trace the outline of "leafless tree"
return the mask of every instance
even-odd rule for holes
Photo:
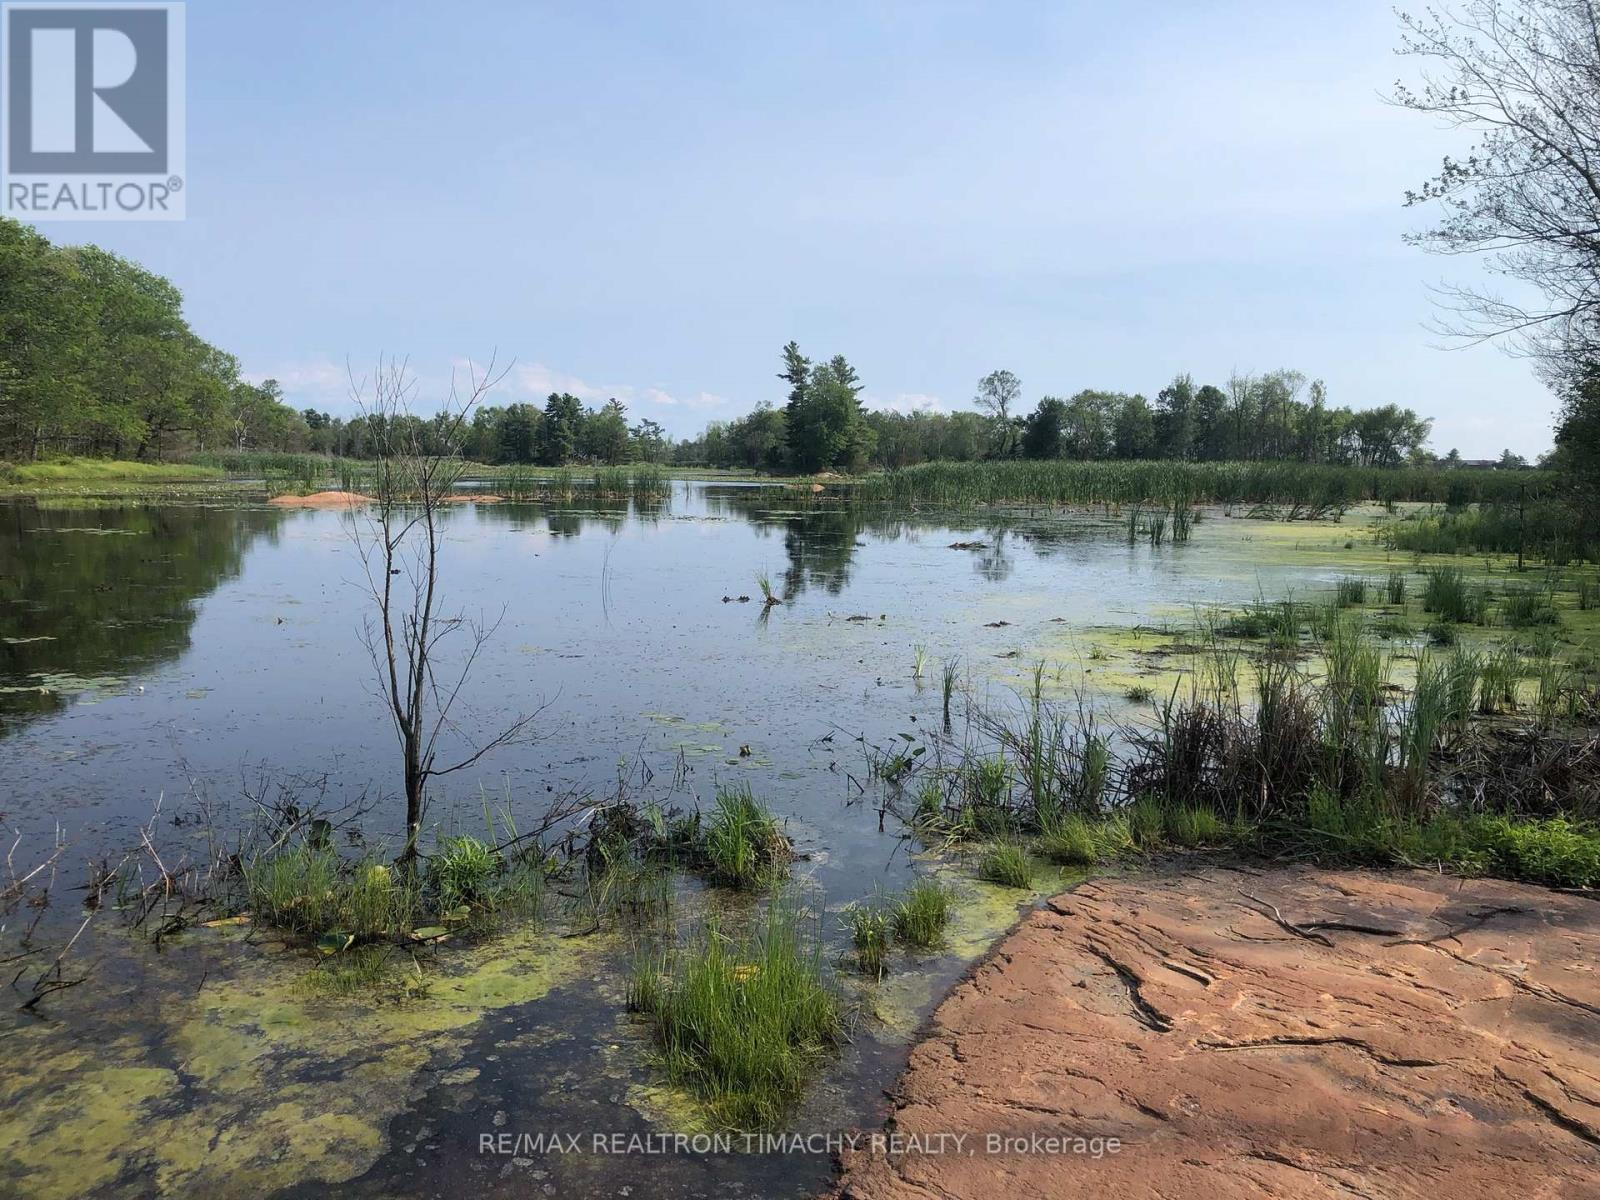
[[[406,808],[406,841],[399,859],[404,866],[415,862],[430,780],[469,768],[493,750],[527,738],[540,710],[518,715],[486,736],[473,737],[456,722],[453,713],[477,658],[496,631],[504,614],[490,622],[440,610],[440,596],[444,509],[462,475],[461,436],[477,403],[506,374],[491,361],[484,369],[468,364],[465,393],[459,390],[453,373],[449,395],[438,416],[425,422],[412,415],[415,381],[404,360],[381,360],[370,380],[351,379],[352,392],[377,441],[372,503],[353,517],[351,528],[374,606],[362,629],[401,752]],[[441,660],[451,638],[461,641],[447,668]],[[461,744],[441,760],[441,738]]]
[[[1413,15],[1402,13],[1401,54],[1425,61],[1418,85],[1396,84],[1394,101],[1477,137],[1465,160],[1446,156],[1439,172],[1405,197],[1408,205],[1438,204],[1444,213],[1437,227],[1412,235],[1414,243],[1445,254],[1485,253],[1492,272],[1533,285],[1543,302],[1526,303],[1467,286],[1445,290],[1443,332],[1476,340],[1501,336],[1553,367],[1600,351],[1600,11],[1595,0],[1466,0]]]

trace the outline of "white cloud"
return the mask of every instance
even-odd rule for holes
[[[595,403],[616,398],[631,409],[648,413],[652,410],[668,409],[688,413],[722,412],[732,407],[732,402],[723,396],[703,390],[687,395],[677,395],[658,385],[638,385],[623,383],[595,384],[577,376],[553,369],[542,363],[514,367],[509,385],[534,401],[541,401],[552,392],[566,392],[586,402]]]
[[[514,388],[537,398],[542,399],[552,393],[568,393],[584,401],[604,401],[614,396],[626,402],[631,399],[634,389],[628,386],[606,386],[592,384],[578,377],[557,371],[541,363],[514,366],[509,382]]]
[[[345,368],[326,359],[318,359],[305,362],[283,364],[272,370],[242,372],[242,376],[248,383],[259,384],[268,379],[275,379],[288,395],[300,394],[326,396],[346,396],[350,387],[349,377]]]
[[[884,410],[908,414],[916,412],[948,412],[952,409],[940,398],[930,394],[901,392],[886,400],[867,393],[862,394],[863,403],[866,408]]]

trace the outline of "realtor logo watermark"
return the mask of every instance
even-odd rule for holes
[[[0,124],[0,211],[19,220],[182,220],[185,215],[185,141],[184,4],[175,2],[116,4],[17,2],[0,4],[4,114]]]

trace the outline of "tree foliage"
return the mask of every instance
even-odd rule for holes
[[[1594,0],[1469,0],[1416,15],[1402,14],[1401,52],[1423,63],[1420,83],[1396,85],[1395,101],[1475,138],[1465,157],[1445,156],[1438,172],[1405,196],[1408,205],[1435,204],[1443,211],[1438,225],[1413,237],[1419,245],[1447,254],[1484,253],[1492,271],[1532,286],[1543,302],[1525,303],[1473,288],[1454,288],[1447,303],[1451,331],[1476,336],[1511,335],[1550,362],[1594,361],[1600,348],[1600,13]]]
[[[275,381],[254,384],[241,378],[237,360],[198,337],[183,318],[181,294],[169,281],[94,245],[56,247],[34,230],[9,219],[0,219],[0,457],[30,461],[48,454],[104,454],[159,459],[175,451],[192,449],[299,448],[308,433],[303,417],[286,406]]]

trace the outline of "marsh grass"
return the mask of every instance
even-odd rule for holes
[[[1364,578],[1356,577],[1343,577],[1336,582],[1335,602],[1339,608],[1362,606],[1367,602],[1368,584]]]
[[[763,598],[764,605],[769,608],[782,603],[782,599],[774,592],[770,577],[764,570],[757,573],[755,579],[756,584]]]
[[[1321,647],[1327,672],[1327,687],[1340,702],[1362,708],[1369,708],[1380,702],[1388,675],[1388,666],[1382,652],[1370,639],[1360,619],[1352,614],[1342,614],[1331,625]]]
[[[770,811],[755,798],[747,784],[718,786],[714,805],[706,822],[700,848],[704,867],[713,882],[738,889],[756,889],[766,886],[788,872],[789,844]]]
[[[879,978],[885,974],[889,949],[891,919],[881,900],[875,899],[859,903],[847,910],[846,917],[856,968],[864,974]]]
[[[1407,601],[1408,581],[1404,572],[1396,570],[1389,572],[1385,581],[1385,598],[1387,603],[1392,606],[1403,606]]]
[[[257,921],[302,934],[317,936],[337,931],[364,940],[409,932],[422,908],[422,894],[415,880],[370,857],[348,863],[330,847],[301,843],[276,851],[244,866],[243,877],[247,905]]]
[[[1461,569],[1453,566],[1433,567],[1427,571],[1423,600],[1424,610],[1438,615],[1440,619],[1463,624],[1478,624],[1484,621],[1487,610],[1487,602],[1482,590],[1471,583]]]
[[[951,729],[951,704],[957,681],[960,661],[952,658],[944,660],[941,673],[941,687],[943,718],[943,724],[946,730]]]
[[[442,910],[453,910],[462,905],[482,904],[487,900],[502,868],[500,856],[491,846],[471,835],[462,834],[443,838],[428,863],[429,883],[437,897]]]
[[[1459,503],[1516,498],[1523,487],[1532,498],[1549,486],[1548,474],[1535,471],[1460,472],[1421,467],[1371,468],[1285,462],[1192,462],[1165,460],[1078,461],[1025,459],[927,463],[865,476],[845,493],[858,504],[911,503],[957,509],[985,504],[1016,503],[1098,506],[1246,504],[1268,506],[1289,520],[1340,515],[1350,504],[1365,500],[1443,503],[1454,497]]]
[[[1560,617],[1555,607],[1553,594],[1549,589],[1526,586],[1508,585],[1501,598],[1499,614],[1504,625],[1514,628],[1525,628],[1544,625],[1556,625],[1560,623]]]
[[[1087,865],[1099,861],[1103,850],[1096,836],[1096,830],[1089,820],[1077,813],[1069,813],[1045,825],[1034,842],[1041,855],[1052,862],[1064,865]]]
[[[954,897],[948,886],[936,879],[923,877],[913,882],[893,905],[889,915],[895,937],[906,945],[920,949],[930,949],[940,944],[952,912]]]
[[[408,1000],[420,998],[428,992],[428,980],[416,958],[392,945],[366,944],[324,958],[301,978],[301,987],[308,994],[322,998],[347,999],[358,997]]]
[[[1014,888],[1025,889],[1032,885],[1033,874],[1032,865],[1026,850],[1020,845],[1013,842],[1001,842],[991,846],[980,855],[977,865],[977,876],[986,881]]]
[[[744,1129],[769,1128],[793,1107],[820,1058],[847,1036],[845,1007],[826,963],[815,922],[797,903],[785,898],[770,905],[763,924],[753,935],[735,940],[710,923],[687,947],[674,953],[644,953],[636,961],[628,990],[628,1008],[648,1017],[662,1066],[673,1080],[696,1091],[719,1125]]]
[[[1515,642],[1508,640],[1500,643],[1486,653],[1480,666],[1478,686],[1478,712],[1486,714],[1515,711],[1518,701],[1518,686],[1523,668],[1521,653]]]

